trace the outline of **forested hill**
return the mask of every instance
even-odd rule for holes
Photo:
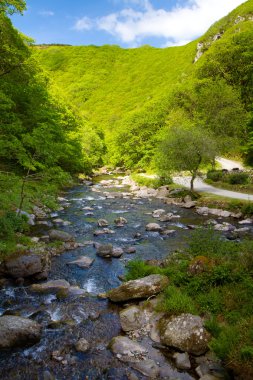
[[[151,158],[155,156],[155,149],[166,125],[171,123],[170,113],[179,108],[192,119],[186,101],[195,106],[194,114],[201,114],[201,121],[204,126],[216,125],[214,133],[224,135],[224,128],[227,124],[226,135],[239,138],[232,145],[234,150],[238,152],[238,146],[244,145],[244,151],[247,157],[251,159],[251,128],[250,123],[252,107],[252,65],[253,49],[252,45],[253,35],[253,1],[250,0],[213,25],[204,36],[186,46],[158,49],[147,46],[135,49],[122,49],[117,46],[94,46],[70,47],[54,46],[34,48],[36,56],[62,94],[86,118],[105,134],[105,139],[108,152],[106,161],[116,165],[123,165],[130,168],[139,166],[146,167],[150,164]],[[227,106],[219,114],[219,119],[214,115],[214,111],[223,108],[221,98]],[[234,116],[228,109],[229,103],[234,105]],[[204,113],[210,113],[204,119]],[[231,123],[229,117],[236,120]],[[203,105],[203,97],[207,99]],[[238,128],[242,131],[238,135]],[[211,102],[212,113],[209,106]]]

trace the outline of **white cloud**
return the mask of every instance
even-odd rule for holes
[[[41,11],[40,10],[39,15],[47,17],[54,16],[55,13],[52,11]]]
[[[81,30],[89,29],[93,25],[96,29],[104,31],[114,36],[123,43],[132,44],[141,43],[145,38],[150,37],[163,38],[166,42],[163,46],[170,46],[181,45],[185,42],[188,42],[201,35],[216,21],[244,2],[245,1],[239,0],[189,0],[182,6],[177,6],[170,10],[160,9],[155,9],[150,0],[122,0],[127,6],[120,11],[99,18],[93,22],[86,17],[77,21],[74,29]]]
[[[78,20],[77,20],[74,26],[74,29],[78,31],[81,31],[88,30],[92,29],[93,25],[93,23],[91,19],[85,16]]]

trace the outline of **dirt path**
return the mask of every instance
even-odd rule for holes
[[[221,165],[222,169],[232,170],[233,168],[237,168],[241,170],[245,169],[244,168],[243,165],[239,162],[223,158],[224,157],[219,157],[215,160]]]

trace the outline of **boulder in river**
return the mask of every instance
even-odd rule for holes
[[[40,278],[47,278],[48,274],[51,264],[50,258],[48,253],[43,254],[31,254],[15,255],[11,256],[2,263],[0,269],[3,274],[16,278],[24,278],[32,276],[36,276],[38,275],[43,276]]]
[[[121,285],[117,288],[111,290],[106,294],[110,300],[114,302],[120,302],[127,301],[133,299],[147,298],[160,292],[168,285],[169,281],[167,277],[159,274],[155,274],[140,279],[134,280],[129,281]]]
[[[70,234],[64,231],[53,229],[51,230],[50,230],[48,234],[50,238],[50,240],[54,240],[53,241],[57,240],[65,242],[74,241],[74,237]]]
[[[83,353],[88,351],[90,347],[89,343],[86,339],[82,338],[80,339],[79,339],[75,345],[76,350],[79,352],[83,352]]]
[[[0,318],[0,349],[14,348],[24,346],[30,345],[34,344],[40,340],[41,336],[41,325],[34,321],[29,319],[15,316],[4,316]]]
[[[113,248],[112,244],[102,244],[97,247],[97,252],[96,252],[98,256],[105,258],[110,258],[113,254]]]
[[[97,224],[98,224],[99,227],[106,227],[110,224],[109,223],[106,219],[99,219]]]
[[[165,212],[165,210],[163,209],[157,209],[152,212],[152,216],[155,218],[160,218]]]
[[[146,225],[146,231],[159,232],[163,229],[162,228],[158,223],[150,223]]]
[[[76,260],[72,261],[66,264],[71,265],[76,265],[81,268],[88,268],[93,264],[94,260],[95,259],[86,256],[82,256]]]
[[[112,255],[111,256],[115,258],[117,258],[121,257],[124,252],[122,248],[118,247],[114,247],[112,253]]]
[[[173,356],[173,357],[175,361],[176,367],[179,369],[186,370],[191,368],[191,365],[188,353],[175,353]]]
[[[127,219],[123,217],[119,217],[115,219],[114,222],[115,223],[117,227],[122,227],[126,224],[128,223]]]
[[[208,349],[208,344],[211,337],[204,327],[202,319],[198,316],[190,314],[182,314],[176,317],[164,318],[161,322],[160,332],[161,334],[161,342],[169,347],[173,347],[191,354],[197,355],[201,355],[205,353]]]
[[[68,291],[70,288],[70,283],[63,279],[58,279],[60,280],[52,280],[45,283],[38,284],[34,284],[30,287],[32,291],[40,293],[56,293],[60,291]]]

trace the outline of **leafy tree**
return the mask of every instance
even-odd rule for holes
[[[194,187],[194,181],[201,165],[211,163],[214,159],[218,150],[216,141],[214,136],[210,131],[206,131],[202,128],[193,123],[188,119],[186,114],[180,110],[176,110],[170,114],[167,126],[163,131],[160,146],[159,144],[157,155],[157,166],[162,171],[189,171],[191,174],[191,191]]]
[[[26,8],[26,4],[24,0],[1,0],[0,5],[0,12],[2,12],[10,14],[16,13],[20,13],[22,14]]]

